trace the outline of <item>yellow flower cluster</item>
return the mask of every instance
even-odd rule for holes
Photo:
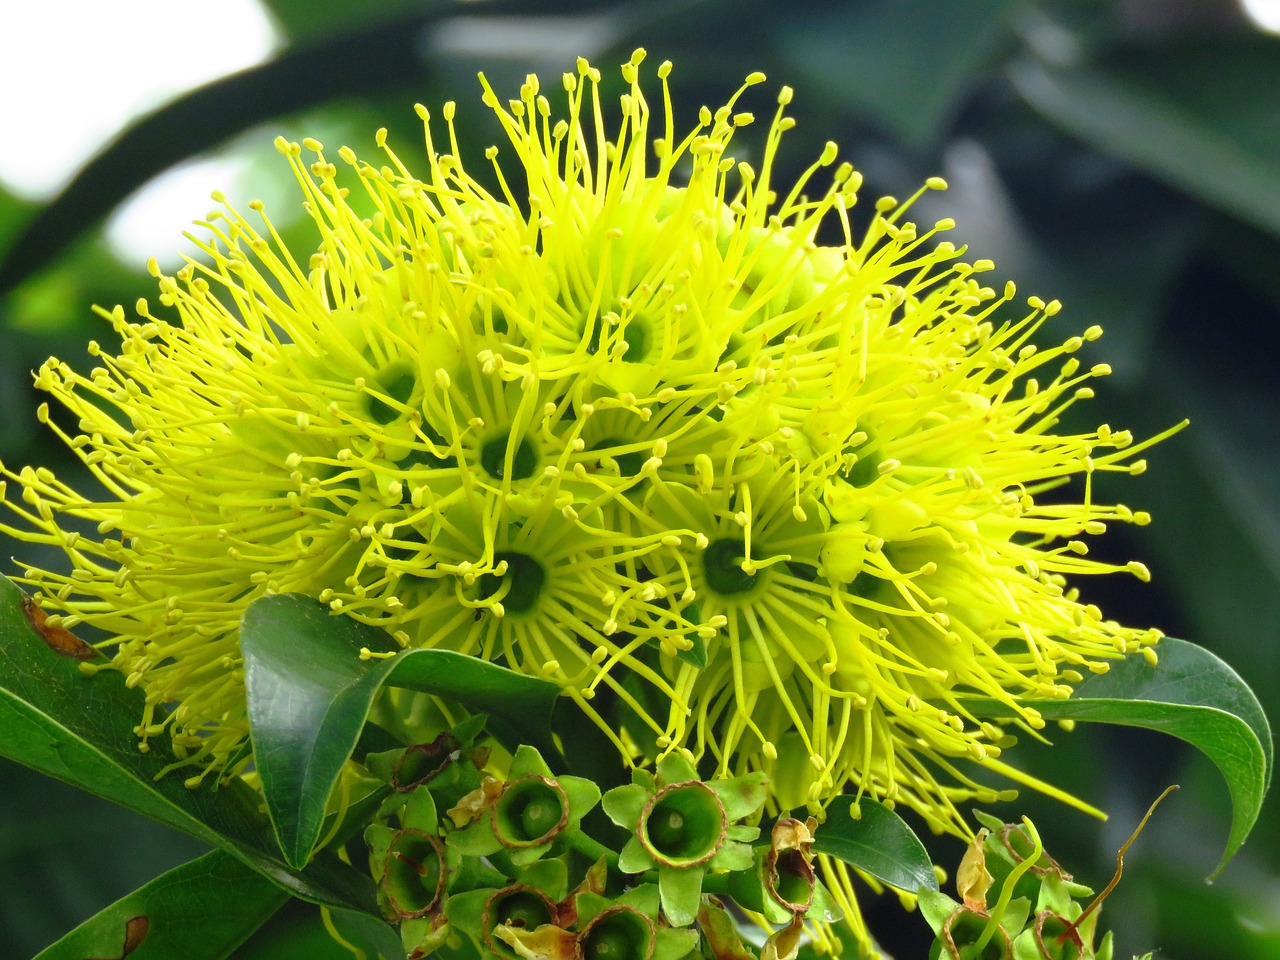
[[[36,381],[80,420],[79,434],[63,436],[107,490],[101,499],[76,492],[44,469],[4,470],[18,493],[5,532],[65,551],[67,568],[23,572],[54,624],[104,630],[114,666],[147,693],[143,740],[166,729],[198,770],[234,771],[247,731],[237,627],[248,602],[274,592],[301,591],[414,647],[447,647],[554,680],[614,741],[624,757],[682,747],[729,777],[761,768],[773,777],[775,807],[821,806],[848,786],[913,808],[938,829],[966,833],[954,804],[995,795],[962,768],[969,760],[1018,776],[997,759],[1008,733],[967,710],[967,697],[995,697],[1038,729],[1037,699],[1066,697],[1083,675],[1155,642],[1158,634],[1109,622],[1068,583],[1076,575],[1146,570],[1090,560],[1085,541],[1112,521],[1146,523],[1146,515],[1092,501],[1094,473],[1143,469],[1129,432],[1053,433],[1061,415],[1106,368],[1083,368],[1073,355],[1099,329],[1038,349],[1031,337],[1059,305],[1034,299],[1016,313],[1012,284],[996,292],[943,234],[951,222],[921,228],[905,218],[911,203],[880,199],[865,234],[850,225],[861,177],[829,146],[795,185],[772,181],[791,91],[784,88],[754,165],[730,153],[735,131],[753,122],[736,97],[683,134],[675,130],[664,62],[662,123],[651,114],[639,82],[640,51],[625,66],[620,126],[605,123],[599,72],[583,61],[563,79],[564,117],[531,77],[508,105],[484,87],[510,145],[488,149],[489,169],[469,173],[458,154],[451,103],[442,110],[447,150],[427,132],[427,167],[417,175],[388,149],[381,167],[338,149],[343,175],[315,141],[278,144],[300,181],[320,242],[307,259],[295,261],[256,202],[249,217],[228,206],[209,216],[203,258],[158,281],[165,318],[140,301],[135,322],[111,311],[120,352],[90,346],[101,365],[86,376],[50,359]]]

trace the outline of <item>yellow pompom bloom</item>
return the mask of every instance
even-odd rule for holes
[[[1102,372],[1072,357],[1097,328],[1045,350],[1030,340],[1057,303],[1016,308],[1012,284],[997,293],[979,278],[993,267],[941,239],[949,221],[921,228],[905,219],[910,202],[881,199],[866,234],[855,236],[848,217],[861,180],[830,143],[798,184],[772,182],[791,92],[784,87],[754,166],[730,153],[736,131],[753,120],[735,104],[760,75],[686,134],[675,130],[662,64],[663,122],[652,116],[639,83],[640,51],[625,65],[620,127],[605,127],[597,71],[584,61],[563,78],[564,116],[532,76],[509,104],[483,86],[510,144],[488,150],[487,189],[456,154],[452,103],[442,110],[449,149],[426,111],[427,163],[419,175],[388,149],[378,166],[341,147],[334,164],[315,141],[277,144],[295,170],[320,241],[302,261],[286,250],[258,203],[209,215],[202,259],[159,279],[161,311],[106,312],[123,344],[86,377],[51,359],[35,379],[79,419],[79,434],[63,436],[107,490],[102,499],[75,492],[43,468],[3,472],[16,489],[6,533],[65,550],[66,570],[26,569],[22,577],[57,623],[98,627],[116,668],[147,693],[142,738],[167,730],[197,768],[225,771],[248,735],[236,628],[247,603],[266,594],[299,590],[414,647],[448,647],[556,681],[632,760],[645,743],[714,758],[721,778],[760,769],[774,776],[776,807],[819,806],[849,787],[912,807],[937,828],[965,833],[954,804],[994,793],[971,780],[962,762],[995,765],[1006,731],[969,713],[965,697],[997,697],[1037,729],[1036,700],[1069,696],[1073,682],[1158,638],[1104,619],[1069,583],[1078,575],[1145,570],[1089,560],[1085,541],[1112,521],[1145,523],[1145,515],[1091,499],[1094,473],[1142,469],[1128,432],[1053,433],[1060,416]],[[1042,495],[1077,477],[1076,503]]]

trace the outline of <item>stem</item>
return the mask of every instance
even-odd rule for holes
[[[1059,942],[1064,942],[1067,937],[1074,934],[1077,938],[1080,925],[1108,896],[1114,889],[1122,878],[1124,854],[1142,831],[1158,805],[1171,793],[1179,789],[1179,785],[1168,786],[1151,805],[1133,832],[1117,853],[1116,859],[1117,863],[1116,870],[1111,880],[1106,887],[1081,913],[1058,938]]]
[[[1002,885],[997,905],[991,912],[991,916],[974,946],[976,953],[979,957],[994,935],[1004,911],[1007,907],[1016,885],[1023,875],[1035,865],[1043,851],[1042,841],[1030,819],[1023,815],[1021,819],[1029,834],[1033,844],[1033,850],[1030,856],[1025,858],[1012,869]]]
[[[611,870],[617,870],[619,855],[599,842],[588,836],[580,829],[567,831],[561,836],[568,847],[584,855],[594,862],[603,857]]]
[[[703,894],[729,894],[729,883],[730,873],[713,874],[708,873],[703,876],[702,889]]]

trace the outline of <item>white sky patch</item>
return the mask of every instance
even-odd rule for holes
[[[5,5],[0,13],[0,181],[10,192],[30,200],[47,200],[69,181],[74,173],[132,118],[197,85],[268,59],[283,41],[258,0],[221,0],[217,5],[179,0],[37,0]]]
[[[1280,0],[1240,0],[1240,5],[1251,21],[1261,29],[1275,33],[1280,33]]]
[[[108,219],[105,229],[107,240],[116,256],[124,263],[140,267],[153,255],[166,270],[176,269],[183,261],[182,253],[195,255],[196,247],[181,235],[192,230],[192,221],[205,219],[209,211],[219,208],[210,195],[219,189],[248,215],[248,204],[238,202],[249,194],[263,200],[277,222],[287,222],[291,209],[287,206],[284,180],[279,176],[265,177],[258,163],[265,151],[247,146],[243,149],[232,148],[217,158],[192,160],[175,166],[152,180],[123,203]],[[270,144],[265,133],[257,130],[259,139]],[[196,236],[205,237],[203,228],[195,228]],[[273,149],[269,151],[271,159],[277,156]]]

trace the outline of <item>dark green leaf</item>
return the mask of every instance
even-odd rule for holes
[[[327,800],[343,765],[352,754],[378,689],[387,684],[448,697],[476,710],[501,718],[528,743],[544,743],[559,689],[552,683],[519,675],[479,659],[447,650],[404,650],[392,658],[361,660],[361,648],[388,653],[396,647],[386,633],[347,617],[333,616],[325,605],[305,596],[287,594],[261,598],[250,605],[243,618],[241,636],[249,714],[256,761],[272,823],[288,863],[304,864],[322,828]]]
[[[228,853],[216,850],[163,874],[91,918],[39,954],[35,960],[117,960],[126,956],[131,960],[221,960],[258,928],[289,898],[285,891]]]
[[[424,5],[420,0],[387,0],[372,7],[351,4],[345,0],[265,0],[265,5],[293,43],[353,32],[353,28],[362,27],[367,28],[374,22],[411,13]]]
[[[922,151],[936,146],[965,99],[973,94],[977,79],[1012,41],[1007,19],[1019,0],[974,0],[961,4],[938,3],[934,0],[884,0],[833,7],[814,7],[808,19],[798,14],[779,21],[780,48],[790,55],[791,67],[809,80],[816,93],[879,125],[912,150]]]
[[[1224,854],[1210,878],[1217,876],[1240,848],[1252,828],[1269,785],[1273,758],[1273,744],[1269,724],[1254,694],[1233,669],[1209,651],[1180,639],[1165,638],[1158,644],[1159,664],[1151,668],[1140,655],[1115,663],[1107,674],[1089,676],[1068,700],[1036,701],[1033,706],[1048,720],[1065,719],[1140,727],[1172,735],[1196,747],[1212,760],[1226,779],[1232,801],[1232,823]],[[1008,717],[1008,709],[993,700],[965,701],[965,705],[978,716]]]
[[[1033,107],[1069,132],[1140,169],[1250,223],[1280,234],[1280,168],[1274,160],[1280,153],[1280,103],[1271,91],[1280,88],[1280,39],[1242,34],[1125,53],[1116,63],[1060,68],[1029,62],[1021,64],[1011,74],[1016,88]]]
[[[813,852],[836,857],[896,888],[913,893],[922,888],[938,890],[938,881],[929,856],[920,840],[903,820],[880,802],[865,797],[856,804],[861,817],[854,819],[854,797],[844,796],[836,799],[827,809],[827,819],[815,832]]]
[[[384,960],[404,960],[405,951],[397,932],[380,918],[369,914],[347,910],[333,910],[331,919],[339,934],[352,945],[364,950],[372,958],[380,957]]]
[[[163,738],[152,738],[148,753],[140,753],[134,727],[143,715],[143,691],[126,688],[121,674],[103,671],[90,678],[80,671],[76,660],[58,653],[37,635],[25,615],[21,591],[6,579],[0,579],[0,754],[148,816],[227,851],[303,899],[318,903],[376,909],[371,882],[329,855],[299,871],[291,870],[273,854],[269,826],[258,810],[259,797],[238,780],[218,789],[186,789],[181,771],[160,776],[162,769],[178,761]]]

